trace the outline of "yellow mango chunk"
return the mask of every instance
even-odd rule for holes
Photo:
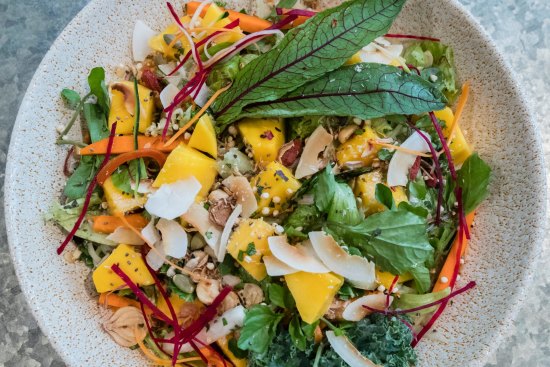
[[[256,195],[258,202],[258,212],[264,215],[273,214],[274,210],[281,211],[287,202],[301,186],[300,182],[294,178],[293,174],[289,169],[278,162],[272,162],[267,165],[266,169],[262,171],[251,180],[251,186],[256,188]]]
[[[280,149],[285,142],[284,133],[284,124],[282,120],[270,118],[260,119],[245,118],[238,123],[238,129],[245,143],[251,148],[254,159],[257,163],[263,166],[277,159],[278,153]]]
[[[123,214],[130,211],[143,207],[147,200],[146,196],[139,196],[139,195],[135,197],[131,194],[127,194],[118,189],[113,183],[110,176],[103,184],[104,195],[110,211],[113,215],[119,214]]]
[[[228,17],[221,19],[225,13],[220,7],[215,4],[210,4],[203,18],[201,23],[202,27],[223,28],[232,22]],[[233,43],[239,40],[244,37],[244,35],[240,27],[235,27],[233,32],[225,32],[225,34],[216,39],[216,44],[219,44],[228,42]],[[208,29],[206,33],[205,37],[215,32],[215,29]]]
[[[135,251],[135,247],[123,244],[120,244],[94,271],[92,275],[92,279],[98,293],[110,292],[116,290],[125,285],[125,282],[116,274],[111,269],[111,265],[118,264],[122,271],[138,286],[145,286],[154,284],[154,280],[148,270],[140,253]]]
[[[395,275],[389,272],[385,272],[378,269],[376,269],[376,278],[378,283],[382,285],[387,289],[389,289],[395,277]],[[413,279],[413,276],[408,271],[407,273],[400,275],[398,279],[397,283],[404,283]]]
[[[266,255],[271,255],[268,243],[267,238],[275,234],[274,227],[261,219],[248,219],[240,222],[239,226],[232,234],[228,242],[227,251],[252,277],[258,281],[264,279],[267,274],[266,268],[262,261],[262,257]]]
[[[154,50],[159,52],[169,59],[175,59],[176,54],[179,50],[175,45],[171,47],[170,46],[171,41],[175,35],[179,33],[179,27],[175,23],[168,26],[167,28],[157,35],[151,38],[148,43],[150,47]],[[182,37],[177,44],[184,48],[183,49],[182,53],[185,54],[190,50],[189,45],[187,39],[184,37]],[[181,22],[184,24],[188,24],[191,18],[189,16],[185,16],[180,18]]]
[[[374,139],[378,139],[379,137],[375,131],[371,127],[367,126],[362,134],[356,135],[337,148],[336,155],[339,165],[346,165],[346,163],[360,163],[364,166],[369,166],[377,156],[380,147],[369,143],[369,140]]]
[[[217,142],[216,135],[211,117],[207,114],[204,114],[199,120],[195,128],[188,144],[189,147],[194,148],[200,151],[208,154],[213,157],[217,157]]]
[[[453,140],[451,142],[449,147],[455,164],[461,164],[472,154],[472,150],[465,138],[459,126],[455,129]],[[438,111],[433,112],[438,119],[445,121],[446,126],[443,130],[445,136],[447,139],[451,128],[454,121],[454,115],[452,110],[448,106],[445,109]]]
[[[176,314],[178,314],[181,307],[187,302],[175,294],[171,294],[169,297],[170,302],[175,310]],[[168,306],[165,300],[162,296],[159,295],[156,306],[166,315],[170,316],[171,314]]]
[[[184,144],[181,144],[171,152],[153,184],[153,187],[159,187],[164,184],[169,184],[193,176],[201,183],[202,187],[197,197],[199,199],[206,197],[215,180],[217,174],[216,161],[200,152]]]
[[[315,322],[325,314],[329,308],[335,296],[344,282],[344,278],[333,273],[318,274],[314,273],[298,272],[289,275],[285,275],[285,280],[290,291],[296,303],[297,308],[303,321],[310,324]]]
[[[127,81],[115,83],[111,85],[111,104],[108,121],[109,130],[116,121],[117,123],[116,133],[126,135],[133,133],[135,120],[135,103],[136,101],[133,82]],[[140,102],[140,107],[139,132],[143,133],[148,129],[152,122],[155,110],[155,104],[152,91],[142,85],[138,85],[138,91]]]
[[[381,183],[386,184],[382,173],[379,169],[362,175],[358,177],[355,183],[354,194],[361,199],[361,206],[366,216],[386,210],[385,206],[378,201],[375,194],[376,190],[376,184]],[[391,188],[396,207],[401,202],[408,200],[404,187],[399,186],[397,187]]]
[[[233,337],[232,333],[231,335],[223,337],[217,340],[217,344],[222,351],[225,355],[230,361],[233,365],[235,367],[247,367],[248,363],[247,364],[247,359],[241,359],[237,357],[233,354],[229,348],[228,344],[229,342]]]

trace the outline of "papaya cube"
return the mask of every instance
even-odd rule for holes
[[[266,255],[271,255],[267,238],[275,234],[274,227],[261,219],[249,219],[242,220],[237,228],[232,234],[228,242],[227,251],[252,277],[258,281],[264,279],[267,274],[266,268],[262,261],[262,257]]]
[[[134,197],[133,195],[123,192],[116,187],[112,181],[110,176],[103,184],[104,195],[110,211],[113,215],[122,214],[131,211],[135,209],[142,208],[145,204],[148,199],[144,196],[142,197],[138,196]]]
[[[381,149],[377,146],[369,143],[369,140],[375,140],[379,138],[378,134],[370,127],[366,126],[362,134],[356,135],[337,148],[336,154],[337,160],[340,166],[345,166],[351,164],[351,163],[356,164],[360,163],[363,166],[369,166],[377,156],[378,152]]]
[[[251,185],[255,189],[258,202],[258,211],[263,215],[273,214],[275,210],[280,211],[288,201],[301,186],[300,182],[295,178],[289,169],[278,162],[270,162],[267,167],[251,180]]]
[[[120,244],[94,271],[92,275],[92,279],[98,293],[110,292],[118,289],[122,286],[125,286],[125,282],[115,273],[111,269],[112,265],[117,264],[124,273],[138,286],[145,286],[154,284],[154,280],[148,270],[140,253],[135,251],[135,247],[124,244]]]
[[[284,133],[284,124],[281,119],[265,118],[256,119],[250,118],[245,118],[238,123],[238,129],[245,143],[251,148],[254,159],[260,165],[264,166],[271,162],[276,160],[280,149],[285,142]]]
[[[296,303],[300,315],[303,321],[310,324],[315,322],[325,314],[344,281],[343,277],[337,275],[333,273],[326,273],[322,274],[302,272],[298,272],[289,275],[285,275],[285,280],[290,291]]]
[[[117,122],[116,133],[126,135],[133,133],[135,121],[135,103],[136,99],[134,91],[134,82],[126,81],[114,83],[111,86],[111,105],[109,113],[108,124],[109,130],[115,122]],[[138,91],[140,103],[140,107],[139,132],[144,133],[149,127],[153,120],[155,109],[155,104],[152,91],[142,85],[138,85]]]
[[[383,174],[379,169],[362,175],[357,178],[355,184],[354,192],[357,197],[361,198],[361,206],[366,216],[385,210],[385,206],[377,200],[375,195],[376,189],[376,185],[379,183],[385,184]],[[403,201],[407,201],[407,196],[403,187],[400,186],[391,188],[394,200],[396,205]]]
[[[216,158],[217,154],[217,140],[216,135],[213,124],[212,119],[207,113],[201,117],[197,123],[189,141],[188,146],[196,149],[202,152],[206,153],[215,158]]]
[[[217,175],[217,166],[215,160],[192,148],[182,143],[171,152],[153,184],[153,187],[159,187],[164,184],[173,183],[186,178],[193,176],[200,182],[202,187],[198,195],[199,200],[206,197],[212,186]]]

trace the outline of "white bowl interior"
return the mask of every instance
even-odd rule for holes
[[[454,47],[461,81],[472,81],[472,94],[462,122],[469,140],[494,170],[494,178],[490,197],[481,207],[476,218],[471,245],[460,283],[475,279],[477,287],[454,301],[436,325],[437,332],[422,342],[419,350],[420,366],[480,366],[511,323],[529,283],[534,259],[538,253],[543,236],[546,194],[542,152],[537,131],[511,73],[483,31],[462,8],[450,0],[409,0],[393,30],[414,34],[437,36]],[[23,101],[13,133],[6,176],[6,216],[8,235],[14,262],[23,290],[40,325],[69,366],[144,366],[145,361],[140,354],[117,346],[100,327],[105,313],[88,294],[84,285],[89,271],[82,265],[67,264],[62,256],[56,256],[55,249],[64,236],[58,228],[43,221],[43,216],[58,198],[63,186],[62,162],[67,150],[54,144],[57,124],[69,120],[70,114],[61,103],[59,92],[66,86],[85,94],[88,70],[96,66],[105,66],[110,81],[115,66],[129,61],[131,37],[134,23],[139,18],[158,30],[169,23],[169,17],[163,1],[138,0],[125,1],[94,0],[69,25],[54,44],[39,67]],[[237,10],[248,1],[229,1]],[[339,1],[324,1],[328,5]]]

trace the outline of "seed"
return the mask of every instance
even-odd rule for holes
[[[201,249],[205,247],[206,243],[202,235],[201,235],[197,233],[192,238],[190,242],[190,249],[194,251],[197,250]]]
[[[281,198],[278,196],[274,196],[272,200],[274,204],[275,203],[279,203],[281,202]]]
[[[195,289],[195,285],[194,284],[188,276],[183,274],[176,274],[172,279],[177,288],[184,292],[189,293],[193,293]]]
[[[270,213],[270,209],[268,207],[264,207],[262,210],[262,214],[264,215],[268,215]]]

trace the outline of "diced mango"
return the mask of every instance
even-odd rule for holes
[[[209,114],[204,114],[199,120],[197,124],[189,141],[188,146],[196,149],[200,151],[208,154],[213,157],[217,157],[217,143],[216,134],[213,125],[212,119]]]
[[[198,195],[199,200],[206,197],[215,180],[217,174],[216,161],[200,152],[184,144],[181,144],[171,152],[153,184],[153,187],[159,187],[163,184],[172,183],[193,176],[201,183],[202,187]]]
[[[232,234],[228,242],[227,251],[254,279],[261,281],[267,274],[266,268],[262,261],[262,256],[271,254],[267,239],[274,234],[274,227],[261,219],[248,219],[240,222],[239,226]]]
[[[116,290],[125,285],[125,282],[115,273],[111,269],[112,265],[117,264],[120,268],[137,286],[145,286],[154,284],[154,280],[147,268],[140,253],[136,251],[134,247],[124,244],[120,244],[94,271],[92,275],[92,279],[98,293],[110,292]]]
[[[451,142],[449,147],[455,164],[461,164],[472,154],[472,150],[465,138],[459,126],[455,129],[453,140]],[[445,109],[438,111],[433,112],[438,119],[445,121],[446,126],[443,130],[445,136],[448,138],[449,133],[451,128],[454,121],[454,115],[452,110],[448,106]]]
[[[376,269],[376,278],[378,283],[382,285],[387,289],[389,289],[395,277],[395,275],[389,272],[385,272],[378,269]],[[398,279],[397,283],[404,283],[413,279],[413,276],[408,271],[407,273],[400,275]]]
[[[270,118],[260,119],[245,118],[238,123],[238,129],[245,143],[251,148],[254,159],[260,165],[264,166],[271,162],[276,160],[280,149],[285,142],[284,133],[284,124],[282,120]]]
[[[360,163],[364,166],[369,166],[377,156],[378,152],[380,148],[378,146],[370,144],[369,140],[374,139],[378,139],[379,137],[375,131],[371,127],[367,126],[362,134],[356,135],[343,144],[338,147],[336,153],[337,160],[340,166],[348,164],[352,162],[356,163]]]
[[[109,208],[109,211],[114,215],[127,213],[127,212],[143,207],[147,200],[145,196],[139,196],[134,197],[133,195],[124,193],[115,186],[110,177],[104,182],[103,187],[105,198]]]
[[[109,115],[108,124],[109,128],[117,121],[116,133],[125,135],[133,133],[135,121],[135,101],[136,101],[133,82],[127,81],[114,83],[111,87],[111,105]],[[143,133],[148,129],[152,122],[155,110],[155,103],[151,90],[141,85],[138,85],[138,91],[140,103],[140,107],[139,132]]]
[[[174,309],[176,314],[178,314],[181,307],[187,302],[175,294],[171,294],[169,297],[170,302],[172,305]],[[156,306],[166,315],[170,316],[171,314],[168,305],[165,300],[162,296],[158,296],[157,302]]]
[[[215,32],[217,28],[223,28],[232,22],[228,17],[224,17],[225,11],[215,4],[210,4],[202,20],[202,27],[213,28],[206,30],[205,37]],[[216,38],[216,43],[219,44],[228,42],[233,43],[239,40],[244,37],[244,35],[240,27],[235,27],[232,32],[225,32],[225,34],[218,37],[220,38]]]
[[[383,174],[379,169],[362,175],[358,177],[355,183],[354,194],[361,199],[361,206],[366,216],[385,210],[385,206],[376,199],[376,186],[379,182],[385,184]],[[396,206],[401,202],[408,200],[407,196],[403,187],[399,186],[391,189]]]
[[[217,340],[217,344],[222,351],[225,355],[230,361],[233,365],[235,367],[247,367],[248,363],[247,364],[247,359],[241,359],[237,357],[233,354],[229,348],[228,344],[229,342],[233,337],[232,333],[231,335],[223,337]]]
[[[300,182],[294,178],[293,174],[289,169],[278,162],[272,162],[267,165],[266,169],[262,171],[251,180],[251,186],[256,188],[256,195],[258,202],[258,212],[264,215],[272,214],[276,210],[281,211],[288,201],[301,186]]]
[[[300,315],[303,321],[310,324],[315,322],[325,314],[344,281],[343,277],[337,275],[333,273],[326,273],[322,274],[301,272],[297,272],[289,275],[285,275],[285,280],[290,291],[296,303]]]
[[[163,31],[149,40],[149,45],[152,49],[161,53],[166,57],[170,59],[175,59],[175,55],[179,52],[178,47],[184,47],[181,53],[185,54],[190,48],[187,39],[183,37],[174,45],[170,47],[171,40],[179,33],[179,27],[175,23],[170,25]],[[191,18],[189,16],[185,16],[180,18],[181,22],[184,24],[188,24]]]

